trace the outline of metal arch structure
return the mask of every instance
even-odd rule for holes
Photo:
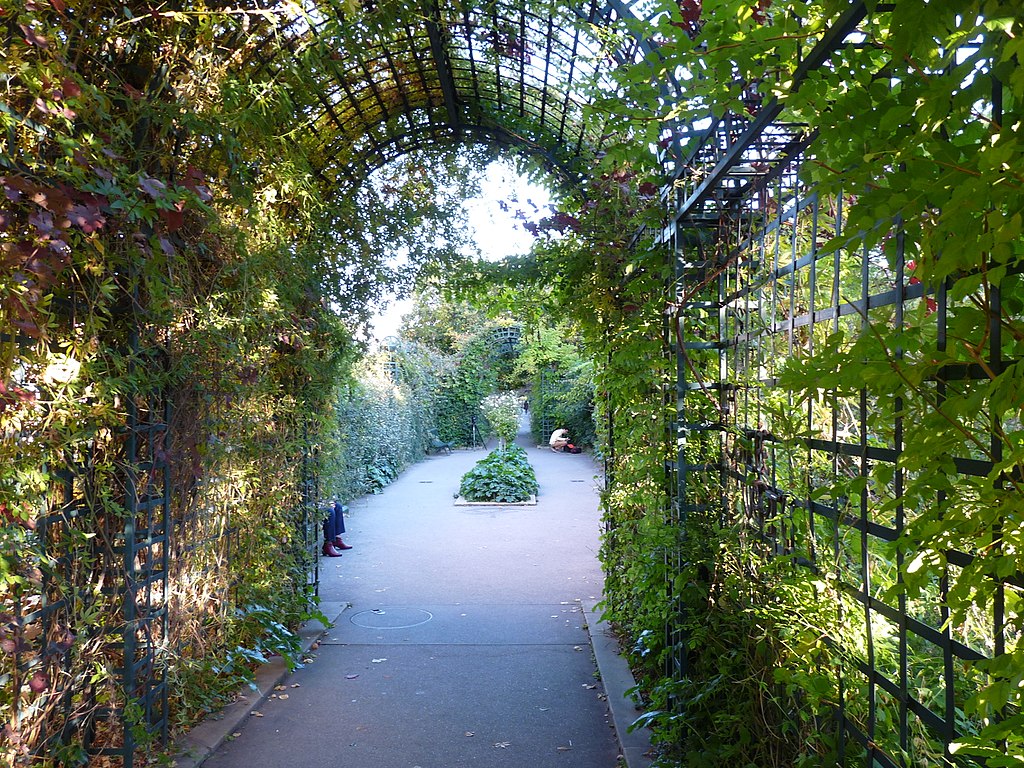
[[[623,0],[583,0],[579,5],[551,0],[495,0],[475,5],[439,0],[420,5],[398,0],[364,1],[358,11],[342,0],[318,0],[306,4],[305,14],[271,28],[244,63],[255,77],[291,79],[295,86],[290,93],[299,122],[291,134],[325,184],[336,187],[358,183],[376,169],[412,151],[469,142],[513,148],[533,156],[558,177],[578,179],[587,159],[599,151],[609,126],[584,114],[590,102],[586,88],[611,68],[650,53],[655,43],[630,34],[619,37],[618,50],[606,51],[591,29],[642,21]]]
[[[510,147],[537,157],[553,173],[570,181],[578,180],[601,147],[607,126],[587,115],[587,87],[615,65],[638,60],[653,44],[632,34],[619,35],[615,51],[604,50],[592,29],[628,21],[635,30],[644,25],[621,0],[488,0],[479,5],[433,0],[422,6],[404,0],[330,0],[302,0],[301,4],[258,0],[245,11],[226,8],[226,14],[243,14],[246,24],[225,25],[216,51],[247,84],[279,87],[293,121],[282,138],[295,144],[325,187],[343,191],[367,178],[374,170],[408,152],[470,142]],[[123,448],[116,458],[122,483],[117,501],[125,515],[97,521],[87,500],[99,495],[90,473],[91,456],[68,456],[60,475],[56,513],[39,521],[40,536],[52,543],[68,531],[104,525],[103,595],[116,605],[107,623],[87,629],[89,640],[103,643],[115,676],[102,692],[69,683],[59,694],[65,725],[43,736],[42,750],[71,744],[89,759],[132,768],[146,746],[167,743],[170,721],[167,643],[174,612],[173,587],[183,563],[207,561],[205,574],[222,568],[239,545],[239,528],[230,505],[203,507],[182,515],[173,507],[174,479],[166,448],[177,439],[178,418],[165,391],[130,399],[124,421]],[[316,506],[321,493],[312,449],[302,454],[300,502],[287,518],[299,531],[297,546],[316,551]],[[65,671],[74,661],[64,647],[73,641],[56,633],[67,625],[71,595],[35,607],[19,604],[22,621],[40,629],[40,642],[53,639]],[[62,574],[95,581],[92,559],[59,551],[54,554]],[[0,344],[34,343],[0,328]],[[147,342],[134,332],[126,345],[136,357]],[[153,371],[165,371],[167,360],[153,357]],[[495,345],[509,350],[515,339],[495,338]],[[125,327],[142,328],[140,320],[125,316]],[[306,586],[316,590],[315,564]],[[46,582],[42,592],[57,592],[59,586]],[[80,698],[91,711],[78,716]]]

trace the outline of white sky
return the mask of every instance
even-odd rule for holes
[[[494,261],[513,255],[528,253],[534,239],[515,218],[515,212],[520,208],[532,221],[549,214],[550,194],[543,188],[533,184],[517,174],[505,163],[498,161],[489,166],[481,186],[481,197],[468,200],[464,203],[468,225],[474,233],[477,244],[484,258]],[[378,341],[395,334],[401,323],[401,317],[410,310],[411,300],[397,301],[391,298],[387,307],[375,318],[373,335]],[[501,210],[500,201],[507,203],[508,211]],[[542,208],[540,215],[533,206]]]

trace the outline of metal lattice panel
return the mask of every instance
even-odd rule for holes
[[[824,241],[845,231],[844,198],[823,199],[799,181],[800,162],[813,152],[813,138],[797,126],[776,124],[777,109],[769,104],[750,118],[724,118],[712,124],[686,158],[667,156],[669,175],[689,177],[672,203],[665,240],[675,254],[678,288],[678,432],[683,447],[679,456],[677,513],[681,523],[696,514],[729,524],[741,518],[749,528],[754,550],[765,557],[784,557],[836,583],[844,637],[829,638],[839,699],[835,710],[840,752],[860,750],[866,765],[890,768],[927,761],[938,752],[952,766],[951,744],[964,732],[964,706],[976,683],[962,672],[973,662],[1000,654],[1013,640],[1006,620],[1005,595],[1024,587],[1020,574],[993,577],[978,600],[982,630],[954,624],[945,598],[958,570],[972,566],[987,546],[997,546],[999,530],[984,532],[975,553],[951,547],[945,553],[944,575],[918,598],[885,594],[874,580],[881,570],[902,566],[913,551],[889,559],[919,511],[903,504],[905,441],[917,407],[901,398],[863,388],[853,395],[824,390],[818,400],[799,404],[777,381],[786,358],[810,355],[838,330],[852,338],[871,333],[871,326],[902,327],[924,315],[936,355],[944,355],[951,343],[949,322],[971,299],[953,299],[956,277],[930,291],[913,277],[898,221],[890,222],[895,243],[894,264],[877,247],[823,252]],[[994,321],[981,363],[947,365],[922,385],[926,401],[940,404],[952,393],[970,392],[971,383],[1008,369]],[[976,425],[981,442],[991,441],[991,456],[964,448],[949,457],[954,488],[963,491],[991,476],[1000,455],[997,426],[982,415]],[[865,17],[865,6],[856,2],[807,58],[801,72],[821,63]],[[787,410],[802,420],[799,440],[782,441],[775,433],[772,421]],[[984,297],[984,314],[997,319],[1008,312],[996,290]],[[880,477],[891,479],[874,495],[866,489]],[[679,657],[673,671],[686,673],[687,658]],[[844,485],[861,491],[820,493]]]
[[[613,64],[588,26],[612,24],[632,15],[626,4],[592,2],[578,7],[555,3],[493,2],[477,6],[435,1],[422,6],[398,2],[366,3],[355,16],[344,5],[333,0],[307,7],[308,16],[280,27],[250,54],[249,64],[268,81],[291,80],[299,123],[291,139],[302,144],[317,172],[329,183],[358,181],[385,163],[414,150],[463,142],[480,142],[519,148],[540,157],[553,172],[574,177],[580,169],[579,160],[598,150],[606,127],[591,117],[585,121],[586,86]],[[629,36],[613,57],[618,62],[634,59],[650,45]]]

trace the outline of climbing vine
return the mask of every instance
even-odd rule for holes
[[[342,472],[350,463],[337,437],[338,419],[358,399],[353,364],[361,331],[383,282],[409,280],[388,264],[397,244],[413,264],[457,253],[455,216],[440,212],[458,196],[433,195],[440,166],[459,173],[457,160],[438,159],[431,172],[413,157],[350,195],[324,185],[309,164],[316,150],[290,133],[295,106],[317,89],[301,68],[324,69],[328,51],[307,51],[296,65],[269,72],[254,51],[270,54],[293,13],[282,9],[159,9],[146,4],[14,1],[0,9],[0,461],[0,761],[13,765],[102,763],[158,742],[223,701],[268,653],[294,653],[291,632],[312,607],[311,562],[317,496],[368,491],[373,483]],[[426,426],[418,421],[402,455],[399,466],[421,448]],[[134,680],[124,659],[135,647],[145,657]],[[405,232],[385,243],[380,234]]]
[[[724,221],[718,242],[684,241],[684,252],[694,263],[713,254],[722,271],[688,273],[667,310],[692,346],[679,375],[694,386],[682,398],[687,477],[674,566],[654,557],[611,585],[614,618],[641,632],[638,651],[651,678],[651,723],[666,743],[666,763],[822,764],[881,749],[901,764],[979,759],[1007,765],[1016,762],[1020,636],[1018,477],[1022,459],[1019,412],[1021,197],[1019,120],[1023,85],[1018,64],[1019,17],[1008,2],[944,3],[877,10],[869,3],[853,37],[815,68],[794,69],[856,3],[723,2],[663,4],[653,56],[623,72],[596,110],[618,114],[672,160],[683,160],[703,136],[696,127],[729,114],[754,119],[764,109],[778,109],[778,121],[817,132],[800,173],[819,201],[813,217],[768,186],[747,226]],[[940,734],[910,717],[911,739],[899,737],[900,699],[861,683],[857,671],[846,673],[844,691],[829,669],[899,668],[897,630],[850,599],[850,584],[868,583],[857,563],[870,563],[871,594],[992,658],[965,663],[948,681],[945,702],[934,689],[943,672],[935,650],[912,638],[904,647],[915,700],[944,713],[958,733],[944,749]],[[720,381],[720,325],[713,306],[723,274],[730,290],[751,303],[730,308],[751,338],[768,323],[811,314],[811,324],[766,343],[753,369],[721,384],[739,392],[733,399],[706,396],[705,384]],[[817,517],[792,508],[782,517],[778,504],[804,506],[829,508],[901,531],[894,543],[840,538]],[[867,450],[898,448],[899,461],[829,462],[815,446],[822,438],[863,440]],[[868,747],[829,738],[816,719],[834,707],[873,735]],[[768,276],[756,270],[781,249],[819,257],[821,267]],[[649,609],[634,598],[668,584],[656,609],[672,620],[645,633],[636,619]],[[830,305],[832,291],[854,310],[832,324],[814,322],[813,310]],[[753,547],[755,536],[782,537],[797,547],[779,566],[763,559],[782,539]],[[752,467],[749,482],[720,484],[719,466]],[[684,85],[679,98],[664,99],[664,79],[649,77],[652,69]],[[609,153],[621,162],[636,155],[632,133]],[[899,300],[870,307],[864,297],[898,291]],[[974,476],[963,468],[972,459],[990,467]],[[816,571],[785,565],[803,559],[821,567]],[[680,184],[709,169],[684,168]]]

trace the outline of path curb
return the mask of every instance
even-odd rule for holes
[[[254,682],[256,690],[246,686],[241,690],[236,700],[217,712],[209,715],[175,743],[175,755],[171,763],[172,768],[197,768],[234,733],[238,732],[253,712],[273,693],[274,689],[289,673],[283,658],[276,658],[256,670]],[[310,620],[299,629],[302,653],[307,654],[312,646],[330,629],[317,620]],[[335,624],[346,609],[352,606],[348,603],[325,602],[320,604],[319,609],[324,615],[331,618],[331,627]]]
[[[618,640],[609,624],[601,619],[601,614],[594,605],[584,604],[583,609],[596,661],[611,712],[613,724],[628,768],[647,768],[652,765],[650,731],[645,728],[629,731],[629,727],[639,714],[636,700],[630,692],[635,687],[635,681],[627,661],[621,654]]]

